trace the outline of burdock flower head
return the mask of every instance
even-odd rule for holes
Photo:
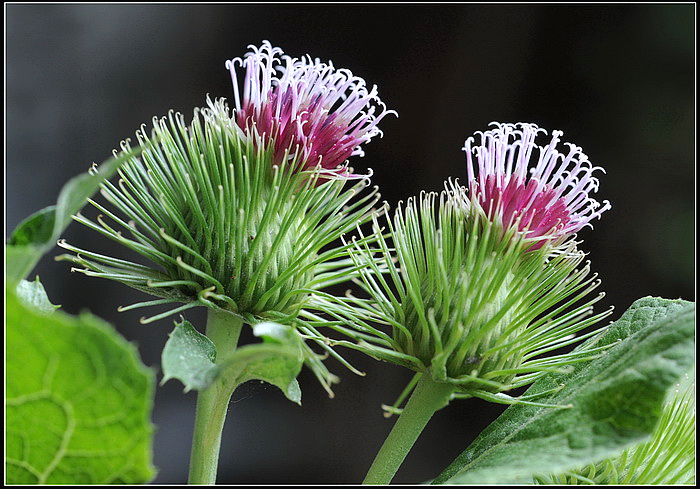
[[[577,146],[570,145],[568,154],[557,152],[558,131],[546,146],[538,146],[534,139],[541,130],[530,124],[498,124],[496,129],[482,134],[482,145],[472,149],[472,138],[467,140],[468,166],[468,187],[463,187],[450,180],[442,193],[424,193],[399,206],[383,228],[375,217],[374,226],[379,245],[357,240],[352,256],[362,274],[357,282],[367,297],[319,298],[323,310],[350,326],[337,328],[357,341],[339,342],[378,358],[405,366],[438,383],[450,385],[454,393],[503,401],[501,392],[529,384],[548,371],[564,368],[571,363],[592,357],[595,351],[549,354],[596,332],[574,337],[576,333],[598,321],[611,311],[591,316],[592,304],[603,296],[588,297],[600,282],[589,274],[589,266],[572,235],[611,205],[600,206],[589,194],[597,188],[597,181],[591,174],[595,170]],[[472,152],[476,155],[477,165],[473,165]]]
[[[297,157],[303,161],[305,168],[320,167],[319,171],[326,177],[351,179],[364,177],[350,173],[346,160],[352,156],[364,156],[361,145],[382,132],[376,126],[385,115],[397,112],[388,110],[379,99],[376,86],[368,90],[363,79],[353,75],[348,69],[335,69],[331,63],[325,64],[309,57],[298,59],[282,54],[282,50],[265,41],[261,47],[249,46],[252,50],[243,59],[236,58],[227,62],[233,81],[236,109],[235,120],[240,127],[273,145],[273,161],[280,163],[283,159]],[[245,70],[242,97],[239,92],[236,65]]]
[[[150,265],[110,257],[60,242],[61,246],[76,254],[62,256],[81,266],[74,269],[91,276],[115,280],[161,298],[122,309],[169,303],[185,304],[142,321],[150,322],[198,305],[230,312],[250,323],[265,319],[283,322],[296,318],[313,292],[353,276],[355,268],[347,257],[347,246],[334,243],[343,233],[368,220],[378,196],[376,189],[366,192],[367,176],[346,189],[347,179],[356,177],[347,166],[346,158],[361,153],[359,146],[378,133],[377,122],[388,113],[377,97],[376,87],[367,92],[363,80],[330,65],[283,57],[284,65],[279,65],[279,50],[266,43],[243,58],[227,62],[234,77],[235,109],[231,115],[224,100],[209,101],[206,108],[196,109],[191,124],[180,113],[154,120],[150,137],[143,126],[136,136],[144,151],[121,167],[118,182],[104,182],[101,192],[110,205],[90,201],[100,212],[95,222],[79,214],[75,220],[118,242],[147,259]],[[242,103],[235,74],[235,65],[246,67]],[[122,149],[130,150],[129,141],[122,143]],[[377,106],[381,113],[373,116]]]

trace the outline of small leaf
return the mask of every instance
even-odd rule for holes
[[[543,473],[559,473],[618,454],[625,449],[648,438],[658,421],[667,392],[694,363],[694,304],[679,300],[673,301],[655,298],[644,298],[635,302],[625,314],[602,334],[578,348],[612,345],[601,357],[575,367],[571,373],[549,375],[536,382],[525,394],[531,396],[564,385],[560,392],[537,400],[559,405],[572,404],[571,409],[553,409],[522,405],[511,406],[474,441],[433,483],[467,484],[512,483],[531,483],[533,475]]]
[[[303,363],[302,346],[301,340],[291,327],[271,322],[260,323],[253,326],[253,334],[263,338],[263,343],[242,346],[226,357],[217,360],[215,345],[206,336],[201,334],[187,321],[183,320],[170,335],[162,354],[163,383],[172,378],[180,380],[185,386],[185,392],[191,389],[202,390],[208,387],[219,378],[223,376],[227,385],[236,386],[250,380],[263,380],[280,388],[287,398],[300,405],[301,399],[301,392],[296,378],[300,371]]]
[[[280,344],[283,344],[287,342],[292,341],[293,331],[290,327],[282,325],[278,323],[268,321],[266,322],[258,323],[253,326],[253,332],[255,336],[262,337],[264,342],[272,342]]]
[[[8,283],[16,283],[28,275],[38,262],[43,255],[51,248],[49,247],[44,248],[36,244],[20,245],[12,245],[8,244],[5,248],[6,252],[6,278]]]
[[[301,390],[297,380],[295,379],[288,384],[286,391],[284,391],[285,396],[291,401],[301,405]]]
[[[228,357],[220,361],[221,370],[227,377],[236,379],[236,384],[240,384],[249,380],[262,380],[280,388],[287,398],[293,402],[301,405],[301,392],[296,379],[303,365],[303,357],[301,340],[291,327],[269,322],[253,325],[253,333],[267,341],[259,344],[249,345],[240,348]]]
[[[38,312],[49,314],[60,308],[60,306],[52,304],[49,300],[45,290],[42,285],[37,276],[34,282],[30,282],[25,280],[21,280],[16,289],[17,296],[25,306],[33,308]]]
[[[180,380],[185,386],[185,392],[192,389],[201,390],[209,386],[218,377],[218,370],[215,364],[216,354],[216,348],[209,338],[199,332],[187,321],[183,319],[181,323],[177,323],[162,352],[162,359],[163,377],[161,384],[172,378]]]
[[[17,282],[27,276],[38,262],[40,258],[52,248],[63,231],[69,223],[72,215],[82,208],[90,196],[94,194],[103,180],[110,177],[125,161],[139,154],[143,149],[138,147],[128,152],[123,152],[116,157],[110,158],[93,171],[79,175],[69,180],[63,187],[58,197],[56,205],[49,206],[33,214],[20,223],[13,232],[6,246],[6,276],[9,282]]]
[[[70,316],[59,311],[47,316],[24,305],[17,297],[12,286],[6,288],[6,484],[134,484],[149,482],[154,476],[151,452],[153,429],[149,419],[154,395],[154,374],[140,362],[137,351],[107,324],[92,315]]]

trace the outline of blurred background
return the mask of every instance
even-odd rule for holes
[[[310,55],[346,68],[378,87],[383,101],[401,117],[386,117],[380,125],[385,135],[365,147],[366,157],[353,159],[355,170],[371,169],[385,199],[392,205],[423,190],[441,190],[446,177],[466,178],[463,141],[492,122],[536,122],[541,128],[564,130],[563,140],[579,144],[595,164],[605,167],[597,200],[610,199],[613,208],[579,235],[607,294],[596,310],[615,305],[614,320],[637,298],[647,295],[694,300],[695,240],[695,136],[694,5],[172,5],[52,5],[6,4],[6,236],[27,215],[54,202],[64,182],[109,157],[120,140],[132,136],[138,127],[172,108],[191,117],[193,108],[204,105],[206,96],[233,98],[225,60],[245,55],[248,45],[268,40],[292,56]],[[332,360],[327,365],[343,379],[330,400],[308,370],[301,373],[302,408],[288,401],[275,387],[248,382],[235,393],[224,432],[219,477],[221,483],[359,483],[393,423],[382,416],[381,403],[392,404],[412,374],[405,370],[349,352],[345,356],[368,375],[359,378]],[[138,321],[145,311],[116,312],[117,307],[148,298],[122,285],[69,272],[70,263],[53,261],[57,248],[36,269],[52,301],[71,314],[86,308],[113,323],[126,338],[136,343],[145,363],[158,369],[160,353],[174,322],[169,318],[144,327]],[[438,475],[504,408],[475,399],[456,401],[435,415],[396,477],[395,482],[420,482]],[[154,411],[156,483],[186,483],[196,394],[184,393],[176,380],[157,388]],[[64,234],[70,243],[110,255],[125,256],[121,248],[73,222]],[[194,324],[203,325],[203,310],[185,314]]]

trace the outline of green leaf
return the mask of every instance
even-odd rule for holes
[[[87,173],[79,175],[69,180],[63,187],[58,197],[56,205],[49,206],[33,214],[20,223],[13,232],[7,243],[6,250],[6,276],[9,282],[17,282],[27,276],[43,255],[53,247],[63,231],[69,223],[72,215],[82,208],[90,196],[94,194],[103,180],[110,177],[125,161],[139,154],[143,149],[138,147],[128,152],[123,152],[118,156],[109,159],[96,168]]]
[[[556,409],[522,405],[511,406],[474,441],[433,483],[469,484],[512,483],[531,483],[534,474],[559,473],[618,454],[623,450],[648,438],[658,421],[667,392],[690,368],[694,361],[694,304],[679,300],[674,301],[656,298],[644,298],[635,302],[625,314],[601,334],[578,348],[612,345],[600,358],[577,366],[569,374],[552,374],[535,382],[525,395],[536,395],[563,386],[557,393],[537,399],[548,404],[572,405],[571,409]]]
[[[149,419],[154,395],[154,373],[140,363],[136,349],[100,319],[86,313],[74,318],[59,311],[49,315],[40,313],[22,303],[15,294],[13,287],[7,287],[6,295],[6,484],[101,484],[116,483],[131,484],[149,482],[156,474],[151,462],[152,426]]]
[[[162,364],[164,374],[163,383],[172,378],[180,380],[185,386],[185,391],[205,389],[220,377],[225,376],[227,384],[237,386],[249,380],[262,380],[280,388],[287,398],[296,403],[301,404],[301,392],[296,379],[303,365],[302,343],[300,338],[291,327],[271,322],[260,323],[253,326],[253,334],[264,339],[262,343],[240,347],[229,356],[217,360],[215,345],[206,336],[201,334],[187,321],[182,320],[171,334],[163,351]]]
[[[289,343],[294,344],[298,338],[293,332],[293,329],[288,326],[273,322],[269,321],[266,322],[258,323],[253,326],[253,332],[255,336],[262,338],[264,342],[270,343],[283,344]]]
[[[46,314],[50,314],[60,307],[60,306],[52,304],[49,300],[45,290],[37,275],[34,282],[30,282],[25,280],[21,280],[16,289],[16,293],[18,298],[25,306],[33,308],[38,312]]]
[[[187,321],[183,319],[181,323],[177,323],[164,348],[162,354],[163,379],[161,385],[171,378],[179,379],[185,386],[185,392],[192,389],[201,390],[207,387],[217,378],[219,371],[215,364],[216,354],[215,345],[204,335],[200,333]]]
[[[17,226],[8,240],[8,245],[21,246],[44,243],[50,240],[52,236],[55,222],[55,210],[56,206],[52,205],[38,211],[26,218]]]
[[[651,437],[647,440],[624,451],[619,455],[560,474],[541,474],[534,478],[538,484],[578,484],[583,483],[601,485],[656,485],[695,484],[695,368],[670,390],[660,419]]]
[[[278,387],[290,401],[301,404],[301,391],[296,378],[301,370],[304,361],[301,339],[291,327],[271,322],[263,322],[253,326],[253,334],[263,338],[264,343],[245,346],[237,350],[227,358],[221,360],[221,367],[227,375],[236,375],[237,383],[240,384],[249,380],[262,380]]]

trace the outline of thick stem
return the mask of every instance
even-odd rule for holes
[[[222,374],[214,383],[204,390],[198,393],[190,463],[189,484],[215,484],[217,472],[222,430],[231,396],[237,385]],[[217,360],[224,358],[236,349],[239,336],[243,322],[229,313],[209,309],[207,318],[206,335],[215,344],[217,355]]]
[[[389,484],[418,437],[435,412],[447,403],[455,387],[448,384],[435,382],[431,378],[430,374],[426,372],[422,376],[409,400],[377,455],[362,484]]]

